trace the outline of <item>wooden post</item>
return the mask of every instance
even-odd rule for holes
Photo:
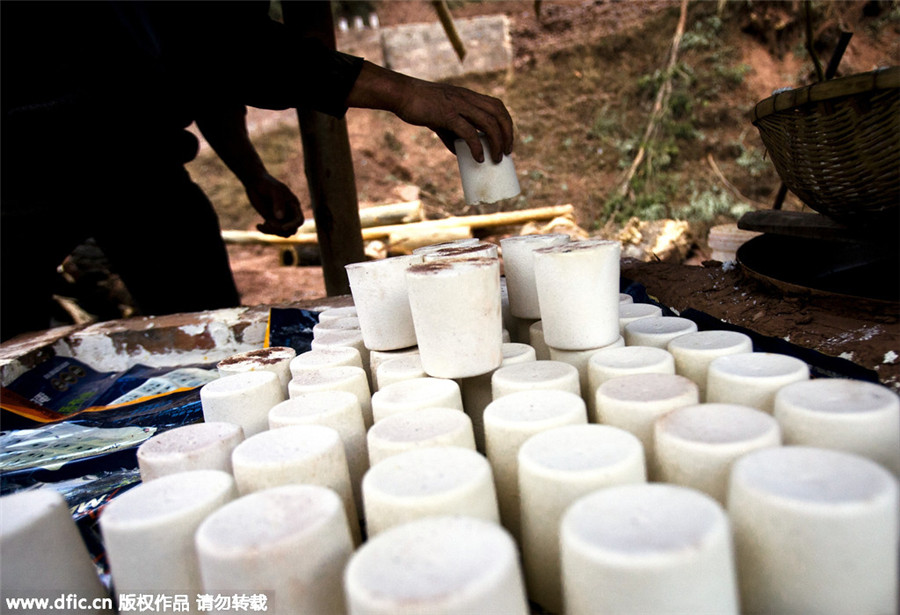
[[[345,295],[351,293],[344,265],[365,260],[358,209],[355,179],[346,121],[311,110],[297,109],[304,155],[305,169],[321,252],[326,295]],[[331,48],[336,48],[331,3],[326,0],[282,0],[284,24],[299,34],[318,38]]]

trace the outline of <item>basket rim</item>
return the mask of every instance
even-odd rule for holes
[[[777,93],[757,103],[751,114],[751,121],[755,124],[759,120],[769,115],[789,109],[799,107],[808,103],[849,96],[872,91],[900,88],[900,66],[891,66],[864,73],[860,73],[830,80]]]

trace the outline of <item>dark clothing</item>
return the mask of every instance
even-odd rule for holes
[[[40,2],[0,1],[0,135],[2,256],[0,260],[0,340],[26,330],[47,328],[48,279],[62,259],[85,238],[95,237],[144,313],[173,313],[238,305],[238,300],[214,211],[205,196],[190,180],[182,165],[197,154],[197,139],[185,129],[201,110],[223,105],[247,105],[273,109],[311,108],[340,117],[346,110],[345,101],[361,69],[363,60],[329,50],[316,41],[291,37],[282,25],[268,19],[268,2]],[[39,297],[45,307],[33,305]]]

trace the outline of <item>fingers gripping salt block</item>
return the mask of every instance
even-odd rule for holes
[[[386,351],[416,346],[416,337],[409,305],[406,272],[409,266],[423,262],[421,255],[403,255],[377,260],[350,264],[345,266],[353,299],[358,311],[359,323],[365,345],[369,350]]]
[[[759,352],[728,355],[716,358],[708,366],[706,402],[731,403],[750,406],[772,414],[774,410],[774,398],[779,389],[789,384],[809,379],[809,369],[806,363],[799,359],[787,355]]]
[[[405,411],[433,407],[453,408],[463,411],[463,406],[460,388],[456,381],[450,379],[425,377],[409,379],[390,384],[382,388],[373,395],[372,400],[373,419],[375,423],[393,414]]]
[[[320,425],[333,428],[337,431],[343,443],[356,505],[358,511],[362,511],[362,503],[360,485],[363,475],[368,468],[368,454],[364,421],[358,399],[354,394],[344,391],[317,391],[298,395],[275,406],[269,413],[270,428],[275,429],[292,425]]]
[[[463,412],[454,408],[422,408],[393,414],[379,421],[368,430],[367,437],[370,467],[386,458],[413,449],[434,446],[456,446],[476,451],[476,448],[471,419]]]
[[[732,468],[727,509],[732,520],[740,580],[742,608],[747,612],[766,613],[896,613],[898,585],[898,481],[883,467],[867,459],[847,453],[810,447],[785,446],[756,451],[741,457]]]
[[[519,195],[520,187],[512,159],[508,156],[504,155],[499,163],[495,163],[491,158],[489,144],[485,136],[479,136],[484,153],[484,161],[480,163],[475,160],[466,142],[461,139],[455,140],[454,145],[466,203],[470,205],[475,205],[481,203],[492,203]]]
[[[562,244],[570,241],[570,236],[563,234],[546,234],[540,235],[534,234],[508,237],[500,241],[503,253],[504,272],[506,276],[509,295],[510,309],[513,316],[529,319],[540,319],[540,309],[535,279],[534,264],[534,250]]]
[[[619,327],[620,335],[624,336],[626,326],[633,321],[644,318],[658,317],[662,317],[662,309],[658,306],[647,303],[619,303]]]
[[[496,400],[506,395],[523,391],[544,390],[558,390],[580,395],[580,381],[577,368],[567,363],[549,360],[535,361],[509,365],[497,369],[492,376],[492,399]]]
[[[199,563],[194,545],[194,535],[203,520],[212,513],[237,497],[234,481],[229,474],[214,470],[199,470],[165,476],[138,486],[113,499],[104,509],[100,517],[100,526],[113,580],[117,593],[178,592],[196,594],[202,591]]]
[[[900,397],[888,387],[876,383],[836,378],[821,378],[786,385],[775,394],[774,415],[782,427],[785,444],[797,444],[844,451],[866,457],[882,465],[900,478]]]
[[[468,516],[435,516],[421,519],[392,528],[367,541],[351,558],[345,573],[344,586],[349,612],[354,615],[417,615],[423,613],[438,615],[470,615],[474,613],[502,613],[506,615],[525,615],[529,613],[516,546],[507,532],[496,523]]]
[[[686,318],[667,316],[658,316],[638,319],[626,325],[624,335],[626,346],[651,346],[666,349],[669,342],[678,337],[686,334],[696,332],[698,328],[696,323]]]
[[[346,454],[339,433],[335,429],[319,425],[293,425],[267,431],[247,439],[235,449],[232,458],[235,480],[239,493],[243,495],[287,484],[314,484],[333,489],[341,498],[355,543],[360,541],[357,511],[352,491]]]
[[[579,499],[565,513],[561,525],[561,550],[565,611],[571,615],[606,613],[699,613],[738,614],[737,585],[728,518],[720,505],[706,495],[687,488],[662,484],[628,484],[601,489]]]
[[[776,420],[770,415],[754,408],[730,404],[715,404],[707,403],[675,409],[657,420],[654,427],[654,447],[661,481],[693,488],[706,493],[725,507],[731,466],[740,456],[758,449],[779,446],[781,442],[781,431]]]
[[[205,422],[186,425],[160,433],[147,440],[138,448],[137,457],[142,481],[146,482],[165,475],[194,470],[220,470],[228,473],[232,473],[231,454],[233,450],[244,438],[242,429],[238,424],[219,422]]]
[[[534,269],[545,342],[549,347],[564,350],[581,350],[601,347],[614,343],[619,336],[618,325],[618,296],[621,247],[618,241],[582,240],[534,250]]]
[[[0,552],[4,553],[0,561],[0,592],[5,600],[12,598],[34,599],[72,593],[89,601],[108,597],[64,498],[57,492],[48,488],[14,493],[0,498]],[[55,609],[55,613],[77,614],[83,611],[72,607],[68,609]],[[112,613],[111,609],[97,612]]]
[[[217,371],[222,376],[249,371],[257,371],[262,370],[275,372],[286,394],[287,390],[287,385],[291,377],[290,366],[290,361],[296,357],[296,351],[291,347],[269,347],[246,352],[233,355],[217,363]]]
[[[495,259],[469,259],[435,262],[413,266],[408,270],[409,298],[422,363],[429,376],[444,378],[462,378],[484,374],[498,367],[502,360],[502,324],[499,271],[499,262]]]
[[[368,380],[363,369],[351,366],[341,366],[339,367],[324,367],[320,369],[300,372],[289,382],[289,393],[291,398],[307,393],[322,391],[345,391],[355,395],[359,403],[364,423],[367,428],[373,424],[371,396]]]
[[[245,438],[268,429],[268,413],[270,409],[285,399],[285,393],[276,374],[268,371],[250,371],[222,377],[201,387],[200,394],[203,417],[206,422],[223,422],[237,424],[242,428]]]
[[[499,523],[499,516],[496,493],[490,465],[483,456],[472,450],[449,446],[420,448],[394,455],[373,466],[366,474],[363,484],[367,530],[370,538],[392,527],[428,516],[457,514],[471,516]]]
[[[709,330],[693,332],[674,338],[668,343],[667,348],[674,358],[677,373],[689,378],[697,384],[700,390],[701,401],[705,401],[706,393],[707,374],[709,365],[716,357],[753,351],[752,339],[745,334],[734,331]]]
[[[353,550],[347,519],[339,497],[330,489],[313,485],[288,485],[258,492],[242,497],[223,507],[205,519],[196,532],[196,548],[199,558],[203,587],[210,592],[228,591],[250,595],[265,591],[267,611],[281,614],[314,613],[345,613],[342,585],[343,570]]]
[[[518,458],[523,558],[529,596],[549,612],[563,613],[559,540],[559,526],[565,510],[580,497],[598,489],[615,485],[647,481],[643,449],[639,440],[628,432],[612,427],[597,425],[574,425],[551,429],[532,436],[519,449]]]
[[[490,402],[484,413],[485,442],[486,454],[493,470],[502,523],[518,541],[520,534],[520,508],[518,478],[518,450],[528,438],[540,432],[567,425],[585,424],[587,420],[585,404],[579,395],[557,390],[534,390],[509,394]]]
[[[644,447],[648,465],[648,472],[652,480],[656,479],[657,473],[653,432],[654,424],[658,418],[675,409],[700,403],[697,385],[685,377],[672,374],[640,373],[611,379],[598,387],[596,395],[597,418],[599,423],[610,425],[624,429],[638,437]]]

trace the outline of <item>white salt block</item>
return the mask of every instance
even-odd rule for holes
[[[292,378],[304,371],[315,371],[327,367],[353,366],[363,369],[362,363],[359,351],[352,347],[331,347],[307,351],[296,356],[290,363],[291,374]]]
[[[453,246],[432,250],[422,254],[423,261],[427,263],[442,260],[456,260],[472,258],[486,258],[493,259],[498,258],[499,254],[498,246],[494,243],[483,241],[472,244],[463,246]]]
[[[436,446],[406,451],[389,457],[372,466],[363,479],[366,525],[369,538],[395,526],[428,516],[445,515],[467,515],[499,523],[497,499],[490,465],[485,457],[473,450],[452,446]]]
[[[543,334],[543,324],[541,320],[538,320],[529,326],[529,343],[535,350],[537,360],[550,360],[550,353]]]
[[[630,294],[626,293],[619,293],[619,301],[620,305],[623,304],[630,304],[634,302],[634,298]]]
[[[370,367],[370,350],[365,346],[361,330],[359,329],[346,329],[344,330],[336,330],[325,332],[321,334],[310,342],[310,346],[311,350],[315,350],[339,347],[349,347],[354,348],[359,352],[362,366],[366,373],[371,391],[373,385]]]
[[[504,270],[508,287],[511,315],[521,318],[536,320],[541,317],[534,271],[534,250],[566,243],[571,239],[567,234],[539,234],[512,236],[500,240],[503,256]]]
[[[275,406],[269,411],[269,420],[270,430],[293,425],[320,425],[333,428],[337,431],[343,444],[356,505],[358,511],[362,511],[362,503],[360,486],[362,477],[369,466],[366,433],[362,411],[357,396],[346,391],[319,391],[300,394]]]
[[[409,298],[420,354],[424,368],[430,376],[442,378],[463,378],[486,373],[498,367],[502,360],[502,325],[499,270],[499,261],[494,258],[440,261],[413,266],[408,270]]]
[[[518,458],[522,540],[522,553],[529,597],[551,613],[563,613],[559,537],[559,526],[565,510],[578,498],[598,489],[615,485],[647,481],[643,447],[635,436],[617,428],[598,425],[573,425],[544,431],[529,438],[519,449]]]
[[[570,615],[605,613],[700,613],[737,614],[739,610],[737,584],[728,517],[720,505],[704,494],[682,487],[660,484],[632,484],[604,488],[578,499],[564,515],[560,530],[565,612]]]
[[[95,600],[109,598],[99,579],[95,566],[63,497],[54,490],[43,488],[37,490],[17,492],[0,498],[0,552],[4,553],[0,561],[0,592],[5,600],[16,598],[30,599],[41,598],[55,599],[64,594],[75,594],[91,603]],[[53,613],[80,614],[84,610],[72,606],[54,609]],[[114,613],[110,603],[110,608],[91,612]],[[5,613],[8,605],[3,604]]]
[[[712,251],[710,259],[719,261],[724,263],[736,260],[736,252],[744,243],[753,238],[760,235],[760,233],[741,229],[734,223],[713,226],[709,231],[708,240],[708,244]]]
[[[416,337],[409,305],[406,272],[410,265],[422,263],[422,255],[403,255],[378,260],[349,264],[345,266],[351,291],[358,313],[359,323],[365,345],[369,350],[386,351],[416,346]]]
[[[581,350],[566,350],[549,347],[550,356],[551,360],[568,363],[577,369],[579,375],[580,391],[580,395],[587,401],[589,412],[594,404],[589,400],[591,393],[588,365],[590,359],[593,355],[601,350],[607,349],[625,347],[625,341],[620,335],[614,342],[606,346]]]
[[[247,495],[228,504],[206,518],[195,533],[203,585],[207,592],[253,595],[263,593],[267,596],[266,611],[278,613],[344,613],[346,608],[342,587],[342,572],[354,549],[346,516],[339,497],[330,489],[313,485],[286,485]]]
[[[321,310],[318,315],[318,323],[349,317],[354,317],[358,315],[355,305],[349,305],[351,306],[332,307]]]
[[[697,384],[700,390],[701,401],[705,401],[708,368],[710,363],[717,357],[732,354],[745,353],[753,351],[752,339],[745,334],[736,331],[716,330],[691,332],[673,339],[667,344],[667,350],[671,353],[675,360],[676,373],[689,378]]]
[[[339,367],[326,367],[313,371],[303,371],[294,376],[289,385],[289,393],[291,398],[307,393],[323,391],[344,391],[354,394],[359,402],[364,423],[367,428],[373,424],[371,395],[365,371],[361,368],[350,366],[343,366]]]
[[[243,495],[287,484],[313,484],[333,489],[342,500],[355,545],[360,541],[357,510],[353,496],[346,454],[339,433],[334,428],[318,425],[292,425],[261,433],[247,439],[234,450],[232,457],[235,480],[239,493]]]
[[[776,420],[770,415],[754,408],[731,404],[706,403],[679,408],[668,413],[657,420],[654,427],[654,447],[660,481],[693,488],[705,493],[725,506],[731,467],[738,458],[755,450],[781,445],[781,431]]]
[[[368,430],[367,439],[370,467],[391,456],[414,449],[434,446],[455,446],[476,451],[476,447],[471,419],[463,412],[454,408],[425,408],[396,413],[379,421]]]
[[[578,350],[601,347],[614,343],[619,336],[618,325],[618,296],[621,247],[619,241],[599,240],[580,240],[533,251],[535,280],[539,299],[545,342],[549,347],[567,350]]]
[[[658,317],[662,317],[662,309],[654,304],[644,303],[619,303],[619,314],[618,318],[620,335],[624,336],[626,325],[632,322],[643,318]]]
[[[263,370],[275,372],[284,390],[287,395],[287,385],[291,377],[290,364],[297,354],[293,348],[287,347],[270,347],[246,352],[233,355],[217,363],[217,370],[220,376],[224,376],[242,372]]]
[[[847,453],[808,447],[787,446],[760,450],[743,456],[733,465],[727,509],[732,520],[740,580],[742,609],[749,613],[896,613],[898,589],[898,496],[897,480],[883,467],[867,459]]]
[[[669,342],[682,335],[697,332],[698,328],[695,322],[685,318],[669,316],[658,316],[638,319],[626,325],[624,334],[626,346],[651,346],[666,349]]]
[[[834,378],[820,378],[787,385],[777,392],[774,401],[774,415],[781,426],[785,443],[840,450],[866,457],[882,465],[900,478],[900,397],[886,386],[871,382]]]
[[[706,402],[731,403],[750,406],[772,414],[774,410],[774,398],[779,389],[791,383],[808,380],[810,376],[807,364],[801,360],[790,356],[774,353],[750,352],[723,356],[716,358],[708,366]]]
[[[159,433],[141,444],[137,451],[137,459],[142,482],[147,482],[165,475],[194,470],[217,470],[232,473],[231,454],[233,450],[244,438],[243,429],[237,424],[221,422],[202,422],[183,426]]]
[[[483,413],[486,406],[493,400],[492,383],[492,377],[495,370],[485,374],[459,380],[464,410],[471,420],[475,436],[477,450],[484,452],[484,440]],[[502,347],[503,359],[500,367],[504,366],[535,361],[536,353],[530,345],[517,343],[504,343]]]
[[[507,532],[496,523],[468,516],[438,516],[420,519],[388,530],[368,541],[352,556],[345,572],[344,584],[349,613],[356,615],[471,615],[475,613],[495,613],[507,615],[529,615],[516,546]]]
[[[588,360],[587,367],[588,391],[585,397],[588,407],[590,422],[599,422],[596,409],[596,392],[600,385],[613,378],[640,373],[654,373],[675,374],[675,368],[674,357],[667,351],[656,347],[634,346],[621,346],[603,349],[591,355]]]
[[[361,331],[359,319],[356,315],[355,316],[327,320],[316,324],[312,327],[313,339],[319,338],[327,332],[340,331]]]
[[[418,346],[411,347],[397,350],[383,351],[370,351],[369,364],[369,370],[373,377],[374,385],[372,391],[376,391],[379,387],[377,380],[377,371],[383,363],[396,358],[412,356],[419,356]]]
[[[498,164],[492,160],[488,141],[483,135],[480,138],[484,153],[484,160],[480,163],[474,159],[468,146],[464,140],[460,139],[455,140],[454,144],[465,200],[468,205],[474,205],[482,203],[492,203],[516,196],[521,192],[513,161],[509,156],[504,155]]]
[[[235,482],[230,474],[216,470],[198,470],[165,476],[133,488],[112,500],[102,511],[99,522],[115,589],[118,594],[157,592],[199,594],[202,590],[199,562],[194,544],[194,534],[204,519],[236,497]]]
[[[268,429],[268,411],[286,398],[284,390],[276,374],[268,371],[251,371],[221,377],[202,386],[200,390],[200,396],[204,422],[223,422],[237,424],[242,428],[244,436],[249,437]]]
[[[482,241],[473,237],[465,237],[467,238],[462,238],[419,247],[412,250],[412,254],[417,255],[423,255],[430,252],[452,247],[459,247],[475,245]]]
[[[492,374],[492,399],[496,400],[506,395],[523,391],[544,390],[558,390],[580,395],[580,383],[578,371],[574,366],[564,362],[548,360],[538,360],[529,362],[514,364],[499,368]]]
[[[399,381],[415,378],[421,378],[428,377],[422,364],[420,356],[417,353],[409,355],[396,357],[380,363],[375,373],[376,391],[383,387]]]
[[[532,390],[505,395],[491,402],[484,411],[485,446],[486,454],[493,471],[502,523],[518,541],[520,537],[520,507],[518,477],[518,450],[529,437],[546,430],[567,425],[585,424],[587,421],[585,403],[578,394],[557,390]]]
[[[372,406],[373,418],[375,423],[389,416],[401,412],[432,407],[454,408],[463,411],[463,406],[460,388],[457,382],[451,379],[426,377],[409,379],[396,382],[383,387],[372,396]]]
[[[640,373],[616,378],[606,381],[598,387],[596,395],[597,421],[602,424],[618,427],[636,435],[643,445],[648,465],[648,473],[652,480],[656,480],[657,472],[654,442],[654,424],[659,417],[678,408],[699,403],[699,395],[697,385],[685,377],[673,374],[647,373]]]

